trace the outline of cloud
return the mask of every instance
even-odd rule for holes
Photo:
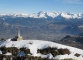
[[[83,0],[58,0],[56,1],[62,1],[60,2],[65,3],[76,4],[83,4]]]

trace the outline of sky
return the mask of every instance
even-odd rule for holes
[[[5,14],[18,13],[28,13],[26,14],[30,13],[28,14],[33,13],[37,13],[41,11],[50,12],[66,12],[79,13],[83,13],[83,0],[0,0],[0,14]]]

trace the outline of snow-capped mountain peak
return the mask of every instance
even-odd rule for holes
[[[47,12],[47,15],[53,18],[57,17],[60,13],[58,12]]]
[[[72,18],[72,14],[68,13],[61,13],[61,16],[68,19]]]
[[[46,12],[42,11],[38,13],[38,17],[41,18],[48,18],[46,16]]]
[[[70,12],[61,12],[63,13],[59,12],[46,12],[42,11],[40,12],[36,14],[37,13],[29,14],[25,14],[21,13],[15,14],[0,14],[0,17],[5,16],[20,17],[25,17],[38,18],[49,18],[49,17],[53,18],[62,17],[66,19],[79,19],[83,18],[83,13],[75,14],[74,14]]]

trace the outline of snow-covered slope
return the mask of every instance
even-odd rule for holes
[[[83,60],[83,50],[76,48],[67,46],[60,44],[52,42],[46,41],[40,40],[42,41],[38,40],[28,40],[14,41],[10,41],[10,39],[7,40],[3,42],[0,42],[0,47],[4,46],[9,47],[15,47],[20,48],[24,47],[30,49],[30,53],[31,51],[32,56],[39,56],[37,57],[41,56],[43,58],[49,57],[51,59],[61,59],[70,58],[79,60]],[[55,47],[59,49],[60,48],[64,48],[62,49],[66,48],[70,50],[68,51],[72,52],[68,55],[69,54],[62,55],[58,55],[54,57],[53,57],[51,53],[46,55],[42,55],[44,54],[37,53],[37,49],[43,49],[48,47]],[[73,56],[77,53],[81,55],[79,57]]]
[[[66,19],[76,19],[74,18],[79,19],[83,18],[83,13],[75,14],[68,12],[61,12],[63,13],[59,12],[44,12],[42,11],[40,12],[36,14],[37,13],[29,14],[25,14],[21,13],[15,14],[0,14],[0,17],[6,16],[7,18],[7,16],[16,17],[25,17],[38,18],[50,18],[48,17],[55,18],[59,18],[57,17],[61,18],[62,17]]]

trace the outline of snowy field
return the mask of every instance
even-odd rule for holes
[[[12,41],[9,39],[3,42],[0,42],[0,47],[4,46],[7,47],[15,47],[20,48],[24,47],[28,49],[30,49],[30,51],[32,55],[32,56],[36,56],[44,58],[48,58],[47,57],[50,59],[62,59],[71,58],[77,60],[83,60],[83,50],[77,48],[71,47],[64,45],[52,42],[47,41],[43,41],[42,39],[42,41],[38,40],[26,40],[16,41]],[[48,47],[53,47],[58,49],[63,48],[63,49],[66,48],[70,50],[68,51],[72,52],[68,55],[69,54],[62,55],[58,55],[54,57],[53,57],[51,53],[46,55],[40,54],[42,53],[37,53],[38,48],[39,49],[43,49]],[[77,53],[81,55],[79,57],[73,56]],[[1,50],[0,52],[1,54]]]

